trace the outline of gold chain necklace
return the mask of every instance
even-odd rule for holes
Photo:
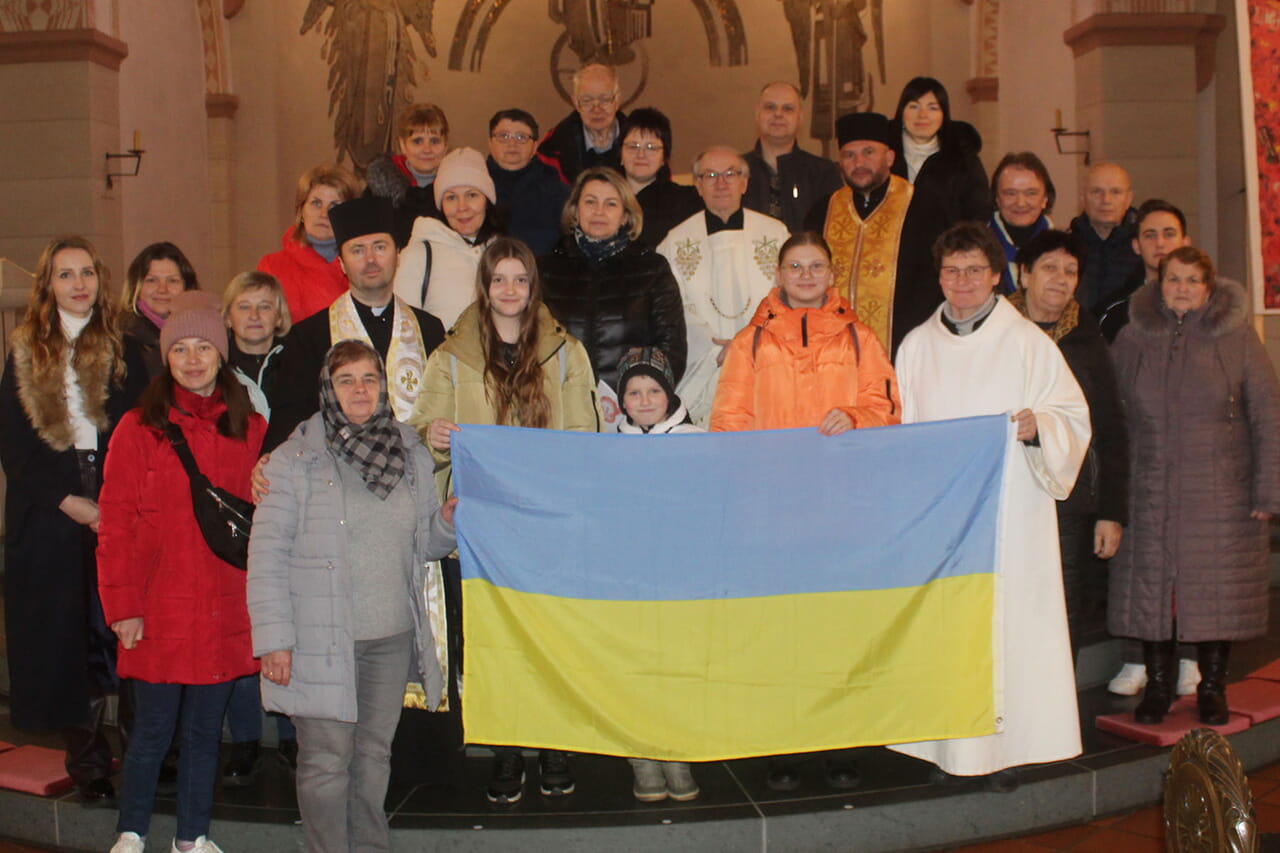
[[[725,314],[720,308],[714,297],[708,293],[708,298],[714,310],[724,319],[734,320],[743,316],[751,306],[751,302],[749,296],[747,302],[743,309],[732,315]]]

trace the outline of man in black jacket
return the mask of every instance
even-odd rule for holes
[[[1096,163],[1087,171],[1082,192],[1082,213],[1071,221],[1070,230],[1082,243],[1087,252],[1076,299],[1096,316],[1107,306],[1122,296],[1126,289],[1126,282],[1142,265],[1130,246],[1136,235],[1135,212],[1132,208],[1133,195],[1129,174],[1116,163]]]
[[[559,123],[539,144],[537,152],[542,161],[556,168],[565,182],[571,185],[584,169],[594,166],[608,166],[620,171],[621,132],[620,123],[626,116],[619,112],[620,90],[616,71],[609,66],[594,63],[585,65],[573,75],[573,97],[576,110]]]
[[[488,171],[494,182],[498,203],[509,211],[506,233],[525,242],[536,255],[551,251],[560,236],[560,215],[569,190],[555,169],[535,157],[538,124],[532,115],[522,109],[509,108],[495,113],[489,122],[489,146]]]
[[[758,138],[753,149],[743,155],[751,171],[743,206],[784,222],[792,233],[802,230],[805,216],[816,201],[831,194],[842,185],[839,169],[834,162],[802,150],[797,143],[797,134],[803,114],[800,91],[788,82],[774,82],[766,85],[761,91],[755,114]]]

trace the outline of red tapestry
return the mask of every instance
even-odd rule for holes
[[[1252,81],[1254,93],[1254,123],[1256,135],[1262,267],[1265,283],[1263,292],[1264,308],[1273,311],[1280,310],[1280,77],[1276,70],[1280,65],[1280,0],[1249,0]]]

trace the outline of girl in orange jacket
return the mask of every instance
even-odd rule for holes
[[[835,435],[850,429],[900,424],[900,407],[896,377],[889,358],[873,332],[858,320],[849,303],[832,288],[831,254],[825,240],[814,232],[800,232],[788,239],[779,253],[778,284],[762,301],[749,325],[735,336],[728,349],[714,399],[710,422],[711,432],[817,427],[823,435]]]

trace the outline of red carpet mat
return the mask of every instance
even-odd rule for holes
[[[48,796],[62,793],[73,785],[65,769],[65,753],[61,750],[25,745],[0,752],[0,787],[11,789],[42,796]]]

